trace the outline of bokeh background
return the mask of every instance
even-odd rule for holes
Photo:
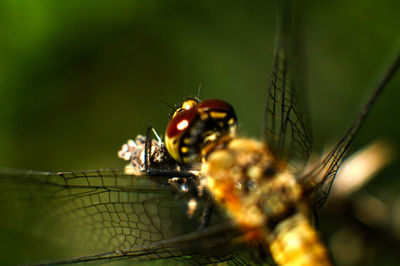
[[[162,135],[168,119],[169,107],[161,101],[174,105],[185,97],[196,95],[201,85],[200,98],[223,98],[235,107],[239,119],[241,135],[260,138],[266,90],[271,70],[276,29],[276,1],[203,1],[197,2],[148,0],[144,1],[118,1],[0,1],[0,166],[6,167],[41,170],[75,170],[120,167],[125,164],[115,156],[121,145],[128,139],[144,133],[150,124]],[[315,151],[318,155],[323,148],[333,144],[345,131],[400,45],[400,2],[396,0],[372,1],[314,1],[304,6],[307,86],[315,143]],[[338,264],[395,265],[400,258],[397,251],[400,245],[400,162],[394,157],[393,162],[359,192],[370,195],[381,202],[389,213],[386,230],[379,228],[358,232],[346,219],[353,214],[324,210],[319,220],[327,244],[336,243],[338,233],[342,233],[343,249],[355,252],[333,253]],[[369,117],[356,141],[355,150],[378,138],[388,140],[397,154],[400,147],[400,107],[400,72],[389,85]],[[32,253],[24,246],[23,238],[2,234],[0,258],[9,259],[11,263],[28,260]]]

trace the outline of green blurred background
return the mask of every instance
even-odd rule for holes
[[[272,66],[276,21],[276,1],[163,1],[147,0],[140,1],[0,1],[0,166],[40,170],[73,170],[120,167],[125,164],[116,157],[117,150],[128,139],[144,133],[148,126],[153,125],[161,135],[168,119],[169,109],[162,101],[173,105],[186,96],[196,95],[201,85],[201,99],[220,98],[230,102],[235,108],[239,119],[241,135],[260,138],[266,90]],[[340,137],[367,98],[379,76],[385,69],[400,43],[400,2],[396,0],[375,1],[371,0],[352,1],[313,1],[305,7],[305,40],[307,47],[306,61],[310,108],[317,153]],[[399,102],[400,98],[400,73],[388,87],[374,108],[355,144],[359,148],[380,137],[389,140],[396,149],[400,148]],[[395,161],[362,191],[376,196],[391,207],[395,202],[400,213],[400,162]],[[400,244],[400,234],[397,230],[397,242],[388,248],[372,247],[376,255],[368,263],[374,264],[387,257],[386,264],[394,264],[396,260],[395,246]],[[344,225],[323,226],[327,242],[334,231]],[[11,257],[21,253],[15,244],[4,253]],[[3,239],[1,246],[8,246]],[[352,263],[338,260],[341,264]],[[400,227],[400,214],[397,221]]]

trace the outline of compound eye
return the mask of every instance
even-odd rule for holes
[[[197,105],[197,109],[199,110],[199,113],[207,113],[210,118],[218,124],[220,125],[220,128],[230,128],[231,132],[236,132],[237,124],[237,119],[233,107],[228,103],[224,101],[215,99],[209,99],[211,100],[206,100],[202,102]]]
[[[224,101],[216,99],[211,99],[200,102],[196,108],[205,112],[214,112],[212,111],[230,114],[234,114],[235,113],[233,107],[228,103]]]
[[[175,114],[173,118],[169,122],[166,130],[165,141],[166,147],[170,155],[178,162],[182,162],[179,150],[180,148],[180,141],[182,137],[190,128],[193,123],[197,118],[197,108],[192,108],[187,110],[183,110],[180,112]]]

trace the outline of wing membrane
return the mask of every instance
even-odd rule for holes
[[[58,257],[70,257],[133,248],[138,249],[191,232],[196,232],[200,223],[199,219],[189,219],[185,210],[186,206],[184,201],[178,199],[167,183],[167,179],[162,177],[137,176],[124,174],[123,169],[107,169],[88,171],[66,172],[41,172],[5,169],[0,169],[0,209],[4,214],[0,222],[2,230],[24,235],[39,242],[43,250],[57,245],[64,252]],[[47,253],[40,260],[52,258]],[[176,247],[177,255],[182,247]],[[158,252],[163,255],[166,250]],[[201,201],[199,211],[201,215]]]
[[[336,145],[322,161],[323,162],[299,179],[304,183],[307,193],[312,199],[317,208],[323,204],[326,200],[337,172],[346,155],[347,151],[360,129],[362,125],[379,96],[400,66],[400,53],[398,53],[391,65],[378,84],[372,95],[354,121],[346,133]]]
[[[204,231],[197,231],[167,240],[156,242],[138,247],[123,249],[105,253],[53,261],[47,262],[50,264],[72,263],[92,261],[99,261],[122,260],[131,262],[137,260],[144,260],[161,259],[190,260],[192,264],[208,264],[235,259],[234,256],[244,252],[244,239],[239,231],[232,225],[215,225]],[[164,260],[163,263],[168,263],[168,261]],[[234,238],[235,242],[230,241]]]
[[[264,123],[264,139],[269,149],[280,159],[289,162],[289,167],[296,172],[303,168],[309,157],[312,149],[312,137],[309,127],[303,81],[300,71],[302,48],[298,38],[299,30],[293,26],[298,26],[298,22],[294,15],[294,8],[289,1],[282,1],[279,14],[279,30],[273,70],[267,96]]]

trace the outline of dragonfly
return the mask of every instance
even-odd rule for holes
[[[96,261],[103,262],[170,260],[202,264],[219,262],[250,263],[268,262],[269,251],[253,230],[243,230],[235,217],[235,212],[218,199],[218,192],[209,184],[199,184],[205,167],[212,163],[206,161],[198,165],[181,163],[171,159],[162,141],[150,139],[149,133],[144,137],[139,137],[131,144],[140,155],[129,156],[129,168],[66,172],[43,172],[7,169],[1,169],[0,174],[3,202],[7,202],[7,214],[16,222],[16,226],[26,218],[33,234],[40,239],[45,234],[50,240],[42,245],[50,246],[54,243],[72,252],[76,257],[49,261],[49,263],[66,263]],[[380,94],[397,70],[400,61],[397,56],[356,119],[334,148],[322,161],[309,171],[303,171],[312,150],[312,138],[306,118],[302,97],[303,88],[295,74],[297,49],[302,48],[294,44],[295,38],[293,28],[291,9],[284,5],[281,11],[278,39],[270,85],[267,90],[267,100],[264,119],[264,139],[260,143],[263,151],[267,149],[278,165],[267,176],[272,176],[281,168],[288,172],[300,189],[302,196],[297,197],[312,210],[325,202],[336,173],[363,122]],[[253,181],[245,183],[239,181],[236,185],[245,186],[238,191],[253,191],[258,185]],[[245,146],[254,145],[252,141],[234,136],[231,138],[244,142]],[[20,209],[31,210],[20,217]],[[213,157],[213,150],[205,154]],[[275,257],[275,262],[284,264],[279,259]],[[271,221],[276,225],[282,221]]]

